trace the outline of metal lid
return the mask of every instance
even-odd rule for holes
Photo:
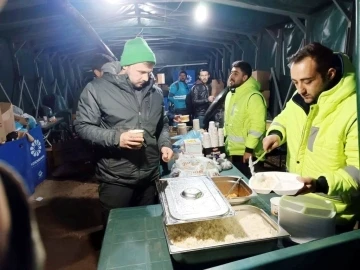
[[[168,225],[204,220],[226,217],[234,215],[234,212],[229,203],[218,189],[213,181],[209,178],[205,176],[198,176],[194,177],[186,177],[162,179],[157,184],[160,199],[164,209],[165,219],[165,224]]]

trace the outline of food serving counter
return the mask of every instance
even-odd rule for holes
[[[103,242],[98,266],[98,270],[139,270],[152,269],[156,270],[187,269],[250,269],[263,268],[279,269],[301,268],[306,265],[311,268],[315,266],[332,267],[338,265],[347,270],[346,265],[356,261],[356,255],[360,250],[360,230],[347,233],[300,245],[284,248],[280,241],[277,250],[231,262],[227,260],[198,265],[180,264],[173,260],[170,254],[164,232],[162,208],[159,204],[151,206],[117,209],[111,211]],[[275,220],[277,219],[270,214],[270,198],[277,195],[271,193],[266,195],[259,195],[250,199],[246,204],[257,207],[263,210]],[[232,170],[224,171],[220,175],[243,175],[234,167]],[[201,256],[207,256],[205,251]]]

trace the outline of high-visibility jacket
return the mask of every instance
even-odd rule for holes
[[[236,155],[243,155],[246,148],[253,149],[256,156],[260,156],[263,152],[262,143],[262,139],[265,133],[266,125],[266,102],[260,91],[260,83],[251,77],[243,84],[234,90],[236,92],[229,92],[226,97],[225,102],[225,133],[227,137],[225,144],[227,153],[231,156]]]
[[[339,82],[332,88],[321,93],[316,104],[306,105],[299,94],[295,94],[291,100],[286,104],[286,108],[276,117],[268,130],[268,134],[276,131],[282,134],[282,144],[287,142],[287,171],[306,177],[317,179],[321,176],[326,178],[329,187],[328,194],[316,193],[309,195],[329,200],[335,204],[338,215],[338,224],[345,223],[353,218],[356,213],[360,213],[359,189],[360,185],[357,112],[356,99],[356,82],[354,68],[346,55],[337,54],[341,62],[343,75]]]

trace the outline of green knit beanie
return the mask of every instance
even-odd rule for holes
[[[123,52],[121,58],[121,66],[127,66],[132,65],[137,63],[150,62],[155,64],[156,62],[156,58],[153,52],[144,39],[139,37],[137,37],[134,39],[128,40],[125,44]]]

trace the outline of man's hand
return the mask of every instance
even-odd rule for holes
[[[208,99],[208,101],[212,103],[214,101],[215,97],[213,96],[209,96]]]
[[[305,194],[315,192],[316,188],[316,180],[312,178],[308,177],[299,177],[297,178],[300,182],[304,183],[304,187],[299,190],[296,194],[297,195]]]
[[[168,147],[162,147],[161,150],[162,156],[162,160],[165,162],[169,162],[173,156],[173,152],[172,149],[171,149]]]
[[[268,153],[269,152],[280,146],[280,137],[277,135],[268,135],[270,136],[266,136],[263,140],[263,147],[264,151]]]
[[[251,156],[253,156],[253,154],[245,152],[243,156],[243,163],[248,163]]]
[[[120,139],[120,146],[121,148],[134,149],[136,150],[141,148],[144,141],[143,137],[141,136],[139,136],[133,133],[127,132],[125,132],[121,134]]]
[[[181,122],[181,115],[174,115],[174,117],[173,121],[177,123]]]

